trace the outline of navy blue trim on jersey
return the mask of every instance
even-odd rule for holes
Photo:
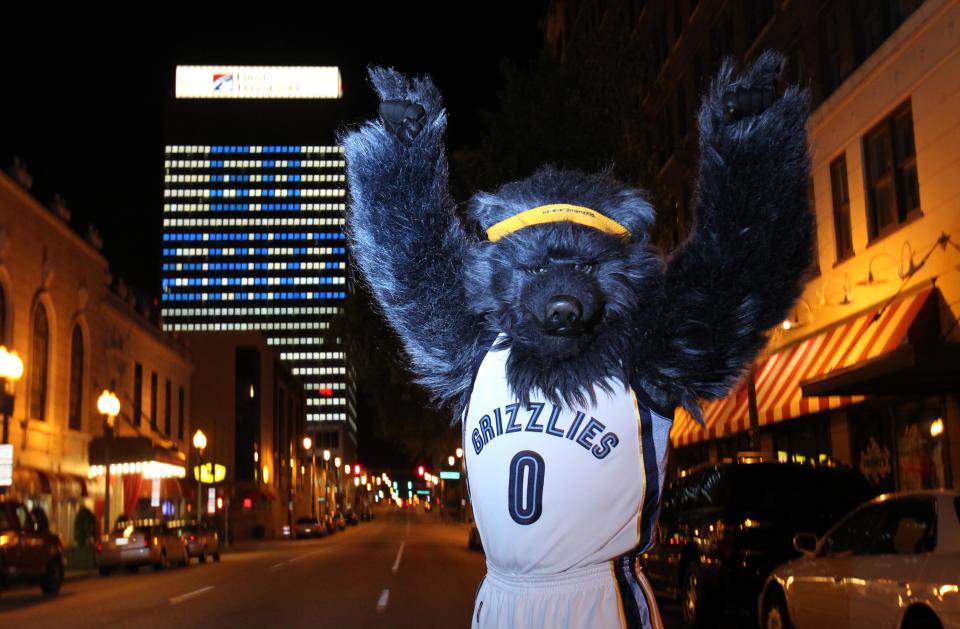
[[[623,615],[626,625],[625,629],[644,629],[644,621],[639,609],[640,602],[635,594],[636,590],[630,584],[632,556],[628,554],[612,559],[613,570],[616,580],[616,584],[619,592]],[[644,597],[644,605],[647,602]]]
[[[663,405],[656,403],[638,383],[632,382],[631,387],[639,402],[658,415],[672,422],[674,418],[676,404],[671,404]]]
[[[645,551],[651,544],[653,538],[652,533],[659,515],[660,485],[658,459],[653,432],[653,423],[650,410],[642,405],[638,405],[640,417],[640,427],[641,449],[645,479],[645,494],[643,499],[642,508],[641,534],[638,546],[640,552]]]
[[[468,415],[472,395],[476,382],[479,370],[483,361],[497,338],[495,337],[488,342],[482,340],[480,344],[480,350],[474,360],[473,369],[473,374],[470,387],[466,395],[464,407],[460,418],[462,437],[462,447],[466,453],[468,444],[466,436],[466,419]],[[466,466],[464,466],[464,483],[467,489],[467,500],[471,502],[469,480],[467,476]]]

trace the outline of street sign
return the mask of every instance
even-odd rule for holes
[[[453,480],[459,480],[461,475],[459,471],[440,471],[440,479]]]
[[[427,490],[417,490],[416,494],[417,493],[419,495],[430,495],[431,492]]]
[[[13,444],[2,444],[0,447],[0,487],[12,486],[13,482],[12,476],[13,470]]]
[[[208,503],[207,508],[208,514],[215,514],[216,510],[216,488],[210,487],[208,490]]]
[[[151,507],[160,507],[160,492],[161,478],[154,478],[152,480],[151,503]]]

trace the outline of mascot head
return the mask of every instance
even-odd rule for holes
[[[497,192],[475,194],[467,210],[488,237],[475,245],[467,262],[467,307],[485,316],[492,330],[505,333],[512,352],[507,372],[521,397],[536,386],[550,397],[552,392],[569,403],[582,403],[593,394],[593,384],[605,387],[605,377],[623,378],[629,358],[622,349],[624,339],[637,330],[636,313],[662,263],[649,243],[648,232],[655,212],[641,191],[626,187],[604,174],[589,174],[545,166],[527,179],[503,185]]]

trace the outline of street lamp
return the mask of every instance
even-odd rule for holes
[[[458,459],[463,457],[463,448],[459,447],[457,447],[455,452],[456,456]]]
[[[15,351],[10,351],[4,346],[0,346],[0,377],[3,381],[3,388],[1,404],[3,417],[2,444],[7,444],[9,440],[9,415],[13,413],[14,391],[14,385],[23,375],[23,363]]]
[[[197,518],[198,524],[201,520],[202,506],[202,481],[203,459],[203,452],[207,444],[207,439],[202,430],[198,429],[193,436],[192,441],[193,446],[197,449],[198,453],[197,481],[198,485],[198,501]]]
[[[448,465],[452,467],[453,466],[455,461],[455,457],[453,456],[448,456]]]
[[[115,419],[120,411],[120,401],[114,393],[105,389],[98,398],[97,405],[98,410],[104,417],[105,422],[104,431],[105,455],[106,460],[105,471],[104,530],[105,535],[110,531],[110,488],[111,476],[110,471],[111,467],[109,445],[112,438]]]
[[[311,516],[315,518],[316,516],[316,501],[314,489],[315,481],[315,473],[316,459],[315,452],[312,448],[313,443],[311,438],[308,436],[303,437],[303,446],[311,455]]]

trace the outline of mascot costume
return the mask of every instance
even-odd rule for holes
[[[644,193],[603,175],[544,167],[527,178],[471,197],[464,214],[481,229],[464,228],[450,196],[444,141],[446,113],[430,78],[409,79],[391,69],[373,68],[369,77],[381,100],[378,118],[343,134],[351,204],[347,223],[353,254],[386,318],[401,338],[418,380],[439,402],[452,405],[462,426],[468,487],[487,562],[487,574],[476,596],[473,627],[658,627],[657,605],[636,557],[653,544],[674,408],[681,405],[702,422],[698,400],[724,397],[765,343],[765,331],[786,318],[812,256],[813,220],[808,208],[807,93],[793,85],[776,96],[783,57],[767,51],[741,74],[728,59],[716,77],[699,111],[700,164],[695,200],[698,214],[690,237],[666,260],[657,255],[647,235],[655,214]]]

